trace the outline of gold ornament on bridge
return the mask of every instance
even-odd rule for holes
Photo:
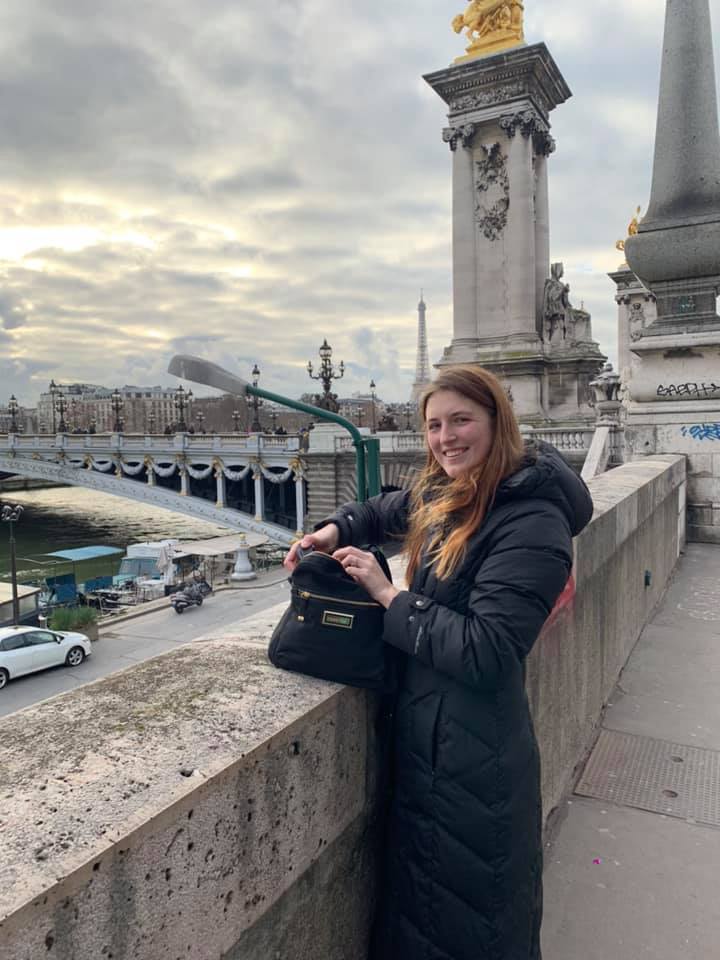
[[[466,50],[466,55],[456,59],[456,63],[464,62],[478,57],[495,53],[513,47],[524,44],[524,5],[522,0],[472,0],[463,13],[457,15],[451,23],[456,33],[466,30],[466,36],[470,43]]]
[[[630,237],[637,235],[639,227],[639,220],[641,212],[641,206],[638,206],[635,216],[633,217],[628,226],[628,231],[627,236]],[[615,247],[623,253],[625,249],[625,240],[618,240]]]

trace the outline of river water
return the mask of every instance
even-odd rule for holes
[[[201,539],[230,533],[229,529],[187,516],[122,498],[99,493],[78,487],[58,487],[49,489],[2,493],[2,502],[23,505],[24,511],[20,521],[15,526],[16,550],[18,561],[18,580],[33,580],[33,573],[47,566],[47,559],[43,560],[43,554],[58,550],[93,545],[104,545],[124,548],[131,543],[168,538]],[[77,565],[78,580],[116,572],[122,555],[116,558],[104,559]],[[3,522],[0,526],[0,578],[5,578],[10,569],[9,524]],[[57,568],[56,573],[72,572],[72,565]]]

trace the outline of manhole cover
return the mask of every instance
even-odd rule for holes
[[[692,747],[603,729],[575,792],[579,795],[715,826],[720,826],[720,752]]]

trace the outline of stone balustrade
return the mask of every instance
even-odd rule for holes
[[[375,890],[377,750],[374,699],[365,693],[276,671],[267,662],[264,648],[285,602],[221,637],[199,641],[0,720],[3,748],[1,767],[0,960],[177,960],[180,956],[206,960],[360,960],[364,955]],[[592,743],[601,713],[629,654],[671,576],[685,536],[685,459],[659,457],[625,465],[590,481],[596,507],[593,521],[577,540],[574,579],[539,640],[529,662],[528,689],[542,751],[545,816],[561,803]]]

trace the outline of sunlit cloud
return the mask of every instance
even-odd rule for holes
[[[326,336],[347,367],[343,391],[363,391],[372,377],[386,399],[406,400],[414,377],[419,293],[425,289],[431,361],[436,361],[452,337],[451,155],[441,139],[446,109],[421,76],[451,63],[461,43],[449,26],[457,0],[372,0],[339,10],[330,0],[264,2],[260,0],[175,0],[172,10],[140,0],[102,0],[74,5],[58,0],[5,0],[0,45],[0,368],[4,389],[31,403],[50,378],[109,384],[170,384],[166,363],[172,352],[194,352],[246,374],[259,362],[264,383],[298,395],[313,388],[304,369]],[[536,0],[526,3],[528,40],[546,39],[575,96],[552,115],[558,150],[550,162],[552,259],[564,259],[574,302],[592,309],[594,336],[612,357],[616,343],[614,287],[606,275],[623,259],[615,248],[638,204],[646,206],[649,193],[664,6],[659,0],[566,5]],[[720,24],[720,0],[711,0],[716,29]]]

